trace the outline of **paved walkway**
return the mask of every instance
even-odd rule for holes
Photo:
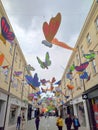
[[[47,118],[43,117],[41,118],[40,119],[40,125],[39,130],[58,130],[56,124],[56,117],[51,117]],[[26,125],[24,130],[36,130],[35,127],[35,122],[34,121],[36,120],[32,119],[31,121],[28,121]],[[84,128],[83,128],[79,128],[79,130],[88,130]],[[65,123],[63,129],[63,130],[67,130],[66,129]]]

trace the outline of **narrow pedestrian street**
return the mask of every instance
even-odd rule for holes
[[[58,118],[54,117],[48,117],[50,118],[41,117],[40,119],[40,123],[39,130],[56,130],[57,128],[56,123],[56,119]],[[28,121],[26,125],[24,130],[36,130],[35,126],[35,122],[34,121],[36,120],[32,119],[31,121]],[[82,129],[80,126],[79,130],[86,130],[86,129],[82,127]],[[65,123],[63,129],[63,130],[67,130],[66,129]]]
[[[98,130],[98,0],[58,0],[49,1],[43,0],[13,0],[13,2],[10,0],[0,0],[0,130],[62,130]]]

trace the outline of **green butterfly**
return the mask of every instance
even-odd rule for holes
[[[47,67],[51,65],[51,60],[50,62],[49,57],[50,59],[49,54],[48,52],[46,53],[45,62],[43,62],[38,56],[37,58],[38,62],[40,65],[42,69],[48,68],[47,69],[49,68]]]
[[[86,54],[82,55],[87,59],[92,60],[95,58],[95,53],[90,53],[92,54]]]

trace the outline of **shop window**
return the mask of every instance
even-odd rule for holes
[[[96,129],[98,129],[98,97],[91,99],[92,107],[93,107],[94,117],[93,123],[94,125],[94,129],[98,130]],[[95,129],[95,127],[96,127],[96,128]]]
[[[18,107],[14,105],[11,105],[10,109],[9,118],[9,125],[17,124],[16,123],[17,113],[17,109]]]
[[[88,32],[86,39],[88,44],[91,44],[91,38],[89,33]]]
[[[82,127],[83,125],[85,128],[86,124],[85,114],[83,102],[82,102],[78,104],[77,105],[77,113],[79,120],[79,121]]]
[[[0,111],[1,113],[2,101],[2,100],[0,100]]]

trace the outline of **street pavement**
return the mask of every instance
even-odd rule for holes
[[[56,125],[56,119],[58,118],[54,117],[50,117],[44,118],[46,117],[40,117],[40,123],[39,130],[58,130],[58,129]],[[30,122],[29,120],[25,126],[25,129],[23,130],[36,130],[35,125],[35,119],[32,119]],[[82,128],[80,126],[79,130],[86,130],[88,129]],[[67,130],[66,129],[65,123],[63,129],[63,130]]]

